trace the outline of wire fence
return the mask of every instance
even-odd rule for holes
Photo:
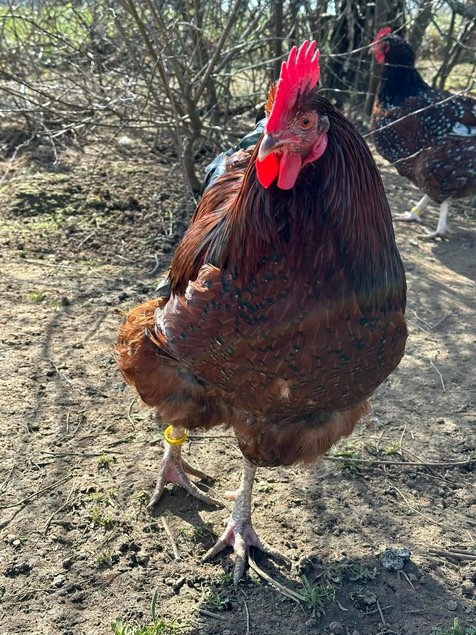
[[[292,45],[313,36],[321,49],[321,86],[326,96],[361,125],[366,125],[378,83],[379,70],[368,50],[377,31],[387,25],[410,41],[417,53],[418,66],[428,83],[457,92],[473,90],[476,78],[476,10],[458,1],[376,0],[370,2],[290,0],[286,2],[256,0],[106,0],[61,2],[57,0],[0,1],[0,120],[4,158],[11,159],[38,141],[51,145],[55,160],[59,160],[63,146],[82,143],[87,139],[106,139],[112,144],[124,131],[138,136],[152,151],[173,153],[182,166],[185,182],[193,191],[200,186],[195,172],[196,158],[231,144],[244,134],[243,117],[250,117],[265,98],[269,82],[277,76],[281,60]]]

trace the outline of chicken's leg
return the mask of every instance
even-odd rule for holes
[[[400,221],[415,222],[422,222],[421,217],[422,212],[426,207],[430,199],[430,198],[426,193],[419,202],[412,208],[410,212],[403,212],[405,213],[395,215],[395,219]]]
[[[260,539],[253,528],[251,520],[251,502],[253,483],[256,470],[256,466],[253,465],[244,457],[242,479],[237,491],[229,495],[230,499],[236,501],[224,532],[213,547],[203,556],[203,561],[210,559],[228,546],[233,546],[236,556],[234,575],[234,581],[235,587],[243,575],[250,545],[256,547],[270,555],[282,558],[279,553]]]
[[[221,503],[216,499],[208,495],[198,488],[189,478],[188,474],[207,480],[211,478],[203,472],[191,466],[181,454],[181,445],[185,440],[187,435],[184,429],[179,427],[169,426],[165,432],[165,438],[164,445],[165,449],[159,475],[156,486],[150,500],[149,507],[150,509],[158,502],[162,495],[166,483],[171,482],[180,485],[192,495],[206,503],[221,506]]]
[[[438,221],[437,229],[433,232],[429,232],[425,238],[429,240],[435,239],[437,237],[446,238],[449,233],[449,229],[447,223],[447,219],[449,208],[449,201],[447,200],[441,203],[440,209],[440,213]]]

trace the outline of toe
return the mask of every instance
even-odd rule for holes
[[[219,500],[207,494],[197,487],[196,485],[186,478],[182,478],[180,484],[181,486],[193,496],[206,503],[210,505],[214,505],[222,507],[223,505]]]
[[[209,549],[203,557],[201,562],[205,562],[211,559],[227,547],[230,543],[226,534],[223,534],[218,540],[213,547]]]
[[[410,211],[411,212],[407,212],[400,214],[396,214],[394,218],[398,221],[411,222],[421,222],[421,218],[414,212]]]
[[[214,478],[201,470],[190,465],[186,459],[183,456],[181,459],[182,468],[186,473],[204,480],[214,481]]]
[[[158,479],[154,490],[149,501],[148,508],[151,509],[157,504],[161,497],[165,488],[166,480],[165,474],[161,473]]]

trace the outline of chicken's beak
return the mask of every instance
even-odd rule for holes
[[[261,142],[259,149],[258,156],[258,160],[262,161],[270,154],[282,145],[282,141],[278,137],[274,137],[270,134],[265,134]]]

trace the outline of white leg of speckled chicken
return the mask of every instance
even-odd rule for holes
[[[282,555],[259,538],[254,529],[251,520],[251,503],[253,483],[257,468],[244,457],[243,462],[243,471],[240,485],[237,491],[228,495],[230,499],[236,501],[224,532],[213,547],[203,556],[203,561],[210,559],[228,546],[233,546],[236,556],[234,575],[234,581],[235,587],[243,575],[248,555],[249,547],[253,545],[269,555],[283,559]]]
[[[180,485],[193,496],[206,503],[216,505],[222,506],[221,502],[205,493],[196,486],[189,478],[188,474],[207,480],[213,480],[207,474],[191,466],[181,453],[181,445],[173,445],[164,440],[164,452],[159,475],[156,486],[150,500],[149,507],[151,508],[158,502],[162,495],[166,484],[170,482]],[[169,438],[173,441],[177,441],[184,438],[184,429],[179,427],[172,427],[169,434]]]
[[[439,237],[446,237],[449,233],[449,229],[447,223],[447,219],[449,208],[449,199],[448,199],[442,203],[440,207],[440,213],[437,227],[436,231],[432,232],[428,232],[426,238],[430,240]]]
[[[414,222],[422,222],[421,215],[430,200],[430,198],[426,193],[422,198],[410,211],[395,215],[395,219],[399,221]]]

